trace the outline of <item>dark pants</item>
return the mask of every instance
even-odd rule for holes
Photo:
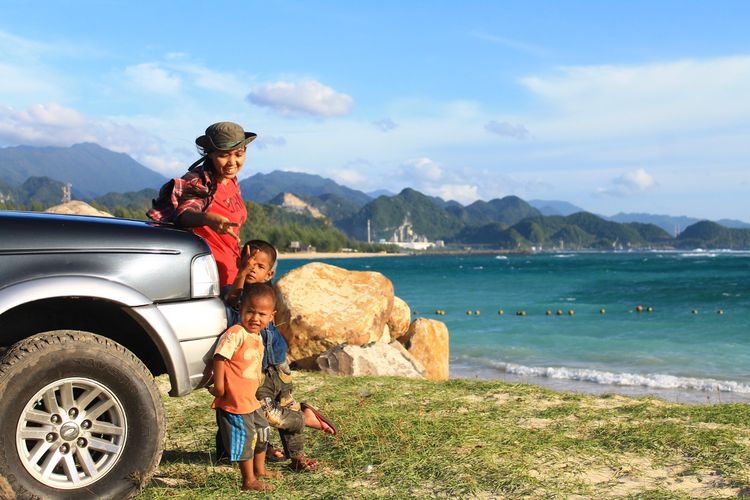
[[[288,364],[268,366],[264,372],[265,378],[256,393],[256,397],[260,402],[266,418],[271,426],[278,429],[285,454],[292,458],[301,457],[304,453],[304,415],[292,395],[292,382],[291,373],[288,369]]]

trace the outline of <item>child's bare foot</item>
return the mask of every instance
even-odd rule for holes
[[[266,470],[262,472],[264,473],[256,474],[256,476],[263,477],[271,479],[280,479],[283,477],[281,472],[279,471],[266,469]]]
[[[241,489],[244,491],[273,491],[274,487],[267,483],[261,481],[257,480],[245,482],[244,481]]]

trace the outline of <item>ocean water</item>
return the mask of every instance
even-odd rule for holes
[[[380,257],[323,260],[331,264],[351,270],[379,271],[392,280],[397,295],[408,303],[415,315],[445,321],[450,333],[451,377],[499,379],[532,383],[563,390],[624,393],[630,395],[653,394],[669,400],[683,402],[750,402],[750,252],[694,252],[612,253],[581,253]],[[277,276],[308,261],[302,260],[281,260]],[[444,310],[446,315],[436,315],[436,310]]]

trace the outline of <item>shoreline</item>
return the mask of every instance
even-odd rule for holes
[[[488,369],[483,370],[463,364],[457,363],[450,366],[449,379],[493,381],[499,381],[517,384],[524,384],[547,388],[559,392],[566,392],[595,395],[612,394],[635,398],[654,397],[667,402],[692,405],[699,405],[729,403],[737,403],[750,404],[750,395],[745,393],[704,391],[688,389],[655,388],[651,387],[630,385],[603,384],[585,381],[503,373]]]
[[[300,260],[307,259],[311,260],[320,259],[359,258],[378,257],[405,257],[412,256],[412,254],[404,253],[367,252],[296,252],[292,253],[278,253],[277,260]]]

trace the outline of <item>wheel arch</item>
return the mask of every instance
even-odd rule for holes
[[[181,394],[190,386],[184,355],[177,338],[169,323],[147,297],[132,288],[106,279],[93,277],[58,277],[34,279],[15,284],[0,290],[0,346],[8,347],[18,341],[38,333],[63,329],[86,331],[108,338],[121,344],[140,358],[154,376],[168,373],[172,389],[169,394]]]

